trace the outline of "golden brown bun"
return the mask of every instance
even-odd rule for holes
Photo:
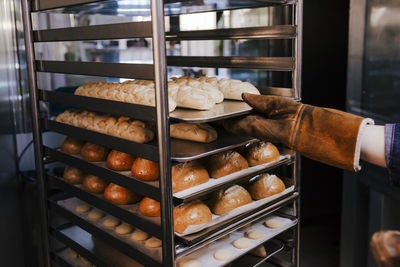
[[[172,188],[174,193],[178,192],[197,185],[202,184],[209,181],[209,175],[206,169],[194,162],[187,163],[181,164],[172,167]]]
[[[115,203],[116,204],[122,204],[120,205],[128,204],[137,203],[135,202],[139,201],[140,197],[139,195],[125,188],[115,184],[111,183],[107,186],[107,187],[104,192],[104,197],[111,202]]]
[[[226,213],[238,207],[251,203],[252,199],[248,191],[242,187],[238,185],[234,185],[226,189],[218,191],[213,197],[214,197],[213,201],[212,210],[214,214],[221,215]]]
[[[66,137],[63,141],[61,145],[61,151],[65,152],[65,153],[74,155],[75,154],[79,154],[85,142],[71,137]]]
[[[133,156],[126,153],[114,150],[112,150],[109,154],[107,158],[107,167],[113,170],[119,171],[123,171],[130,170],[132,166],[133,162],[135,158]]]
[[[132,174],[138,179],[148,181],[153,180],[157,180],[159,175],[159,172],[158,163],[142,158],[137,158],[134,162],[131,169]]]
[[[108,151],[108,149],[102,146],[95,144],[87,142],[82,148],[81,153],[82,158],[86,160],[91,162],[94,161],[102,161],[106,159]]]
[[[248,168],[248,164],[245,158],[236,151],[227,151],[211,156],[208,161],[208,170],[212,178],[219,178],[241,170]]]
[[[246,157],[250,166],[254,166],[274,161],[279,160],[280,154],[278,150],[272,143],[268,142],[259,142],[261,143],[256,143],[251,145],[248,149]]]
[[[141,200],[139,208],[142,214],[146,216],[155,217],[159,217],[160,215],[160,204],[159,202],[147,197],[145,197]]]
[[[175,232],[183,233],[188,226],[193,225],[197,225],[209,223],[212,219],[212,215],[210,209],[204,204],[199,201],[194,201],[189,203],[186,203],[173,209],[174,227]]]
[[[177,123],[170,126],[170,136],[174,138],[181,139],[198,142],[205,143],[209,143],[216,140],[218,136],[217,132],[214,128],[207,124],[199,124],[181,123]]]
[[[251,183],[248,187],[248,191],[249,191],[253,199],[257,200],[261,199],[280,193],[285,190],[285,185],[280,178],[279,178],[275,175],[264,174]]]
[[[85,174],[84,172],[76,168],[70,166],[66,166],[66,167],[64,170],[63,177],[65,181],[71,184],[78,184],[82,183],[83,177],[84,179]]]
[[[108,184],[106,181],[96,176],[89,174],[85,176],[85,177],[83,180],[83,187],[88,191],[94,193],[103,193]]]

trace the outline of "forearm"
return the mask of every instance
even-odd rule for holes
[[[387,167],[385,156],[385,127],[383,126],[371,125],[367,125],[361,137],[361,156],[360,154],[361,159],[370,163],[383,167]]]

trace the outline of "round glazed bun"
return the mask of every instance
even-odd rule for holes
[[[62,151],[68,154],[79,154],[84,144],[84,141],[70,137],[66,137],[63,141],[61,145],[61,151]]]
[[[172,188],[174,193],[178,192],[197,185],[202,184],[209,181],[209,175],[206,169],[194,162],[187,163],[181,164],[172,167]]]
[[[132,166],[134,160],[133,156],[126,153],[114,150],[112,150],[109,154],[107,158],[107,167],[113,170],[119,171],[123,171],[130,170]]]
[[[89,174],[85,176],[85,177],[82,184],[85,189],[90,192],[95,193],[103,193],[108,184],[106,181],[96,176]]]
[[[248,168],[248,163],[244,157],[235,151],[227,151],[211,156],[208,161],[208,170],[212,178],[219,178],[241,170]]]
[[[107,186],[107,187],[104,192],[104,197],[111,202],[117,204],[121,204],[121,205],[134,203],[138,201],[139,201],[140,197],[139,195],[125,188],[115,184],[111,183]]]
[[[193,225],[197,225],[209,223],[212,219],[212,215],[210,209],[204,204],[199,201],[195,201],[188,203],[186,203],[173,209],[174,227],[175,232],[182,233],[185,231],[188,226]]]
[[[70,166],[66,166],[64,170],[63,177],[65,181],[71,184],[78,184],[82,183],[83,177],[84,179],[85,174],[84,172],[76,168]]]
[[[248,187],[248,189],[253,199],[257,200],[261,199],[280,193],[285,190],[285,185],[280,178],[279,179],[276,175],[264,174],[263,175],[253,181],[252,181]]]
[[[145,180],[147,181],[154,180],[158,179],[159,173],[158,163],[142,158],[137,158],[134,162],[131,169],[132,174],[138,179],[141,180]]]
[[[141,200],[139,208],[142,214],[146,216],[155,217],[159,217],[160,215],[160,204],[159,202],[147,197],[145,197]]]
[[[86,160],[91,162],[94,161],[102,161],[106,159],[108,151],[108,149],[102,146],[95,144],[87,142],[82,148],[81,153],[82,158]]]
[[[248,191],[242,187],[238,185],[234,185],[226,189],[218,191],[214,196],[212,208],[213,213],[218,215],[222,215],[238,207],[251,203],[252,199]]]
[[[268,142],[258,142],[260,143],[256,143],[249,146],[246,157],[248,161],[250,166],[254,166],[274,161],[279,160],[280,154],[278,150],[272,143]]]

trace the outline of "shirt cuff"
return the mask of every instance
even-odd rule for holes
[[[391,183],[397,186],[400,186],[400,124],[385,124],[385,158],[387,166],[389,172],[389,176]]]

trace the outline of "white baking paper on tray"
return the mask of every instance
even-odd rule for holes
[[[200,266],[211,266],[216,267],[223,266],[234,260],[247,253],[253,249],[259,246],[268,240],[285,231],[297,223],[297,220],[293,220],[273,215],[269,216],[251,225],[250,227],[243,230],[238,230],[229,234],[226,238],[222,238],[190,254],[178,259],[179,263],[187,259],[194,259],[200,263]],[[244,237],[246,232],[250,230],[254,230],[256,229],[261,231],[264,233],[264,237],[260,239],[256,240],[251,240],[251,246],[247,248],[241,249],[236,248],[231,244],[239,238]],[[214,258],[214,253],[220,249],[225,249],[233,252],[233,258],[227,261],[219,261]],[[269,219],[276,219],[280,220],[283,224],[281,228],[275,229],[271,229],[265,226],[264,222]]]
[[[223,222],[236,216],[249,211],[253,210],[270,202],[276,199],[293,191],[295,186],[291,186],[280,193],[260,200],[258,200],[237,208],[221,216],[213,214],[212,217],[212,221],[206,224],[188,226],[185,231],[181,234],[175,232],[175,234],[182,237],[191,234],[195,233],[212,226]]]
[[[231,174],[218,178],[212,178],[207,182],[187,189],[179,192],[174,193],[174,197],[179,198],[184,198],[197,192],[205,190],[221,184],[227,183],[228,182],[234,180],[261,170],[266,169],[272,166],[277,164],[285,159],[290,159],[290,155],[280,155],[279,160],[259,165],[247,168]]]

